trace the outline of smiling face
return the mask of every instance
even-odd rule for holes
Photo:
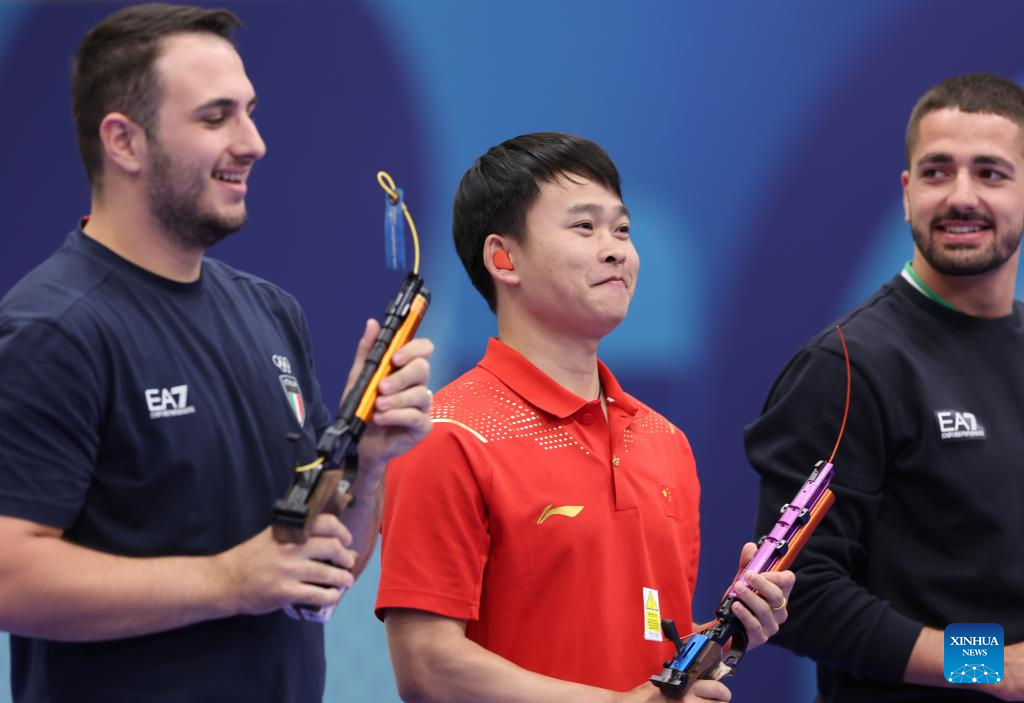
[[[519,283],[508,299],[526,316],[543,328],[561,334],[597,340],[611,332],[625,317],[636,285],[639,267],[638,254],[630,238],[629,212],[617,196],[604,187],[579,176],[572,175],[541,183],[538,197],[527,212],[525,232],[522,242],[510,242],[510,251]]]
[[[154,66],[162,97],[152,134],[147,135],[149,151],[145,169],[147,199],[150,211],[162,230],[186,249],[204,249],[245,224],[247,179],[253,163],[265,154],[266,149],[251,116],[256,100],[253,87],[246,75],[241,59],[230,42],[214,34],[189,33],[173,35],[163,40],[162,51]]]
[[[968,113],[953,109],[941,109],[927,114],[921,119],[908,170],[902,174],[905,215],[910,224],[916,247],[925,261],[939,274],[958,276],[983,274],[1009,263],[1014,266],[1024,224],[1024,141],[1018,124],[1002,116],[985,113]]]

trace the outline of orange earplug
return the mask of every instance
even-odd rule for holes
[[[512,263],[506,250],[501,249],[497,251],[492,257],[492,261],[495,267],[499,269],[510,270],[514,270]]]

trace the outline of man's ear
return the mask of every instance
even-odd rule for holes
[[[520,281],[518,272],[515,267],[515,255],[510,249],[510,239],[502,235],[496,234],[490,234],[485,240],[483,250],[483,263],[495,281],[511,285],[518,285]]]
[[[910,210],[908,189],[910,177],[909,171],[904,170],[901,175],[902,195],[904,214],[904,221],[910,223]]]
[[[121,113],[114,112],[106,115],[100,123],[99,133],[105,157],[113,167],[118,168],[127,173],[136,174],[142,170],[148,145],[145,130],[130,118]]]

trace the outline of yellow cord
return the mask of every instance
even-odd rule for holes
[[[325,457],[321,457],[305,465],[299,466],[295,468],[295,472],[298,473],[309,471],[322,465],[325,461]]]
[[[418,274],[420,262],[420,249],[418,235],[415,225],[408,209],[403,200],[402,207],[405,218],[409,225],[414,245],[414,260],[413,273]],[[377,175],[377,181],[382,188],[387,194],[393,203],[397,202],[399,197],[396,186],[391,176],[386,171],[379,171]]]

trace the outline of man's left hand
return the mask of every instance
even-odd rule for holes
[[[374,415],[358,446],[360,473],[357,481],[374,492],[379,484],[387,461],[406,452],[429,432],[431,425],[429,414],[432,395],[428,388],[430,368],[428,360],[434,348],[430,339],[414,338],[394,353],[392,360],[394,371],[379,383]],[[366,356],[377,336],[381,326],[374,320],[369,320],[359,343],[346,388],[346,394],[354,383],[363,367]]]
[[[748,651],[764,643],[779,630],[780,625],[785,622],[788,616],[787,606],[789,596],[795,582],[794,572],[788,571],[760,574],[748,571],[743,577],[750,587],[738,581],[735,588],[738,598],[731,609],[745,627],[748,637]],[[756,544],[746,543],[741,551],[740,566],[745,567],[753,557],[757,550]]]

